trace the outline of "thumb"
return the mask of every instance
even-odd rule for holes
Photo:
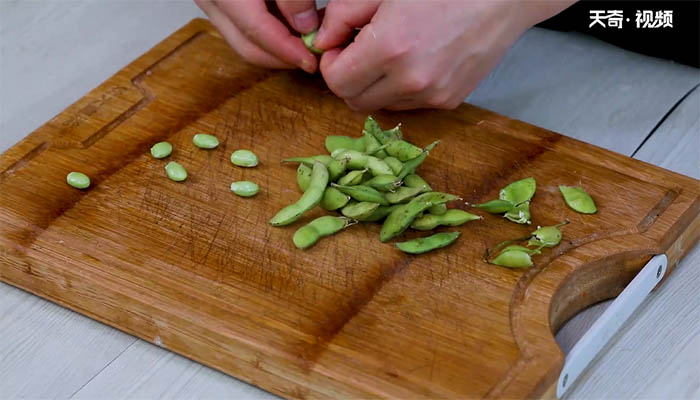
[[[319,30],[314,42],[314,47],[326,50],[343,45],[352,34],[355,28],[361,27],[369,23],[379,7],[381,0],[331,0],[326,8],[321,28]]]
[[[291,26],[297,31],[301,33],[308,33],[316,29],[319,23],[319,19],[314,0],[276,0],[277,6],[282,14]]]

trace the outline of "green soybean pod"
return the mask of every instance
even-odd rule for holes
[[[339,177],[345,172],[347,160],[343,159],[341,160],[335,159],[327,155],[316,155],[318,156],[304,157],[294,157],[285,159],[281,162],[293,162],[304,163],[311,167],[315,161],[321,162],[328,169],[330,180],[333,181]]]
[[[401,139],[401,135],[400,124],[395,127],[391,129],[386,131],[382,130],[380,126],[372,116],[367,116],[363,129],[363,132],[367,132],[376,138],[380,144],[385,144],[390,141],[393,140]]]
[[[459,199],[457,196],[445,193],[437,192],[428,192],[417,196],[407,203],[401,205],[393,210],[387,217],[382,226],[380,234],[380,241],[385,242],[400,234],[408,228],[416,217],[421,213],[434,205],[446,203],[446,202]]]
[[[298,229],[293,236],[293,241],[296,247],[302,249],[306,249],[317,243],[320,238],[331,235],[355,223],[354,221],[343,217],[327,216],[323,216],[313,220],[308,224]]]
[[[403,167],[403,163],[395,157],[388,156],[383,159],[383,161],[391,168],[393,175],[398,175]]]
[[[285,207],[276,214],[269,222],[274,226],[280,226],[289,224],[295,221],[305,212],[313,208],[319,204],[322,198],[329,180],[329,176],[328,169],[320,162],[314,162],[312,172],[310,184],[307,189],[297,202]]]
[[[89,177],[83,173],[79,172],[71,172],[66,175],[66,182],[71,186],[78,189],[84,189],[89,187],[91,182]]]
[[[385,194],[385,198],[392,204],[396,204],[408,202],[412,198],[425,191],[425,187],[409,187],[403,186],[398,188],[394,191]]]
[[[200,148],[207,149],[212,149],[216,148],[219,144],[219,140],[215,136],[208,134],[196,134],[193,138],[194,145]]]
[[[155,158],[160,159],[167,157],[172,153],[172,145],[167,142],[160,142],[153,145],[150,150],[151,155]]]
[[[399,205],[394,205],[386,206],[380,205],[374,212],[369,215],[359,218],[355,218],[359,221],[368,222],[374,222],[379,221],[383,219]]]
[[[312,171],[312,168],[303,163],[300,163],[297,169],[297,175],[296,177],[298,186],[302,192],[306,191],[310,183]]]
[[[445,214],[441,215],[425,214],[420,217],[415,219],[411,225],[411,228],[417,230],[431,230],[441,225],[448,226],[458,226],[470,221],[482,219],[480,216],[458,209],[450,209]]]
[[[368,169],[372,175],[389,174],[393,174],[393,172],[389,166],[382,160],[376,157],[372,156],[353,150],[347,150],[335,156],[335,160],[344,160],[347,168],[352,170],[355,169]]]
[[[567,205],[575,211],[585,214],[593,214],[597,212],[597,208],[591,196],[581,187],[572,187],[560,185],[559,188]]]
[[[394,190],[401,185],[401,181],[396,176],[392,175],[377,175],[364,182],[363,185],[369,186],[381,191],[385,192],[389,192]]]
[[[504,214],[505,218],[513,222],[520,224],[530,224],[531,214],[529,208],[530,201],[526,201],[516,206]]]
[[[430,214],[437,215],[444,215],[447,211],[447,206],[444,204],[439,204],[431,207],[427,210]]]
[[[431,150],[441,142],[439,141],[435,141],[426,147],[421,154],[417,157],[408,161],[404,162],[402,169],[398,176],[401,180],[402,179],[409,174],[413,174],[418,166],[423,162],[428,155]]]
[[[346,205],[350,201],[350,196],[347,195],[332,187],[327,187],[324,192],[323,196],[320,203],[321,208],[331,211],[336,210]]]
[[[513,182],[501,189],[499,193],[499,198],[510,202],[515,205],[528,201],[534,196],[536,189],[536,182],[534,178],[530,177]]]
[[[252,151],[243,149],[235,150],[231,155],[230,159],[233,164],[242,167],[253,167],[257,166],[259,161],[258,158]]]
[[[364,169],[362,170],[354,170],[349,172],[345,175],[338,179],[337,184],[349,186],[360,184],[361,180],[362,182],[363,175],[368,169]]]
[[[387,154],[383,148],[381,143],[377,140],[375,136],[363,130],[363,135],[365,139],[366,147],[365,152],[373,155],[381,159],[387,157]]]
[[[230,189],[233,193],[239,196],[244,197],[251,197],[256,195],[259,191],[259,187],[256,183],[249,181],[236,181],[231,184]]]
[[[313,43],[317,34],[317,30],[308,33],[301,36],[302,41],[309,51],[315,54],[323,54],[323,50],[317,48],[313,46]]]
[[[453,243],[460,236],[460,232],[441,232],[433,235],[404,242],[396,243],[396,247],[401,251],[412,254],[422,254],[437,249],[445,247]]]
[[[418,175],[414,174],[409,174],[404,177],[403,181],[405,186],[410,187],[425,187],[427,192],[428,191],[432,191],[431,187],[430,186],[423,178]]]
[[[509,246],[502,251],[497,257],[490,261],[493,264],[510,268],[524,268],[531,267],[533,264],[530,254],[530,250],[519,246]]]
[[[325,142],[325,147],[330,154],[339,149],[350,150],[354,150],[364,152],[366,149],[365,137],[354,138],[347,136],[337,136],[331,135],[326,137]]]
[[[357,202],[353,201],[341,209],[341,213],[345,216],[351,218],[359,220],[366,218],[373,214],[381,205],[377,203],[367,202]]]
[[[332,183],[331,186],[336,188],[342,192],[361,202],[371,202],[378,203],[382,205],[388,205],[390,204],[384,196],[384,195],[375,189],[369,186],[361,185],[349,186],[345,186],[339,185]]]
[[[402,140],[393,140],[386,143],[385,151],[388,155],[396,158],[403,162],[408,160],[413,159],[421,155],[423,151],[421,148],[414,145],[406,141]]]
[[[495,214],[499,214],[507,212],[513,209],[515,205],[509,201],[505,200],[497,199],[485,203],[473,205],[476,207],[490,213]]]
[[[568,220],[564,222],[556,225],[550,226],[539,227],[531,233],[532,236],[528,242],[528,245],[532,246],[549,247],[555,247],[560,243],[562,238],[562,234],[559,228],[561,226],[568,224]]]
[[[166,175],[172,180],[178,182],[184,181],[188,175],[186,169],[180,164],[176,162],[172,161],[165,166]]]

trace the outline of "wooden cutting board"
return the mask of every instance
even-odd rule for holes
[[[376,114],[383,127],[402,122],[406,139],[421,145],[442,140],[419,171],[438,190],[458,194],[471,203],[496,198],[499,187],[528,175],[537,178],[538,190],[532,204],[533,226],[569,220],[562,245],[535,258],[536,266],[528,270],[512,270],[489,265],[481,259],[485,248],[506,239],[521,236],[533,229],[491,215],[461,227],[462,237],[451,247],[421,256],[409,256],[378,240],[379,224],[359,224],[304,251],[297,250],[290,241],[296,227],[323,213],[317,210],[292,227],[275,228],[266,223],[277,210],[298,198],[294,166],[279,164],[283,157],[323,153],[326,134],[360,135],[364,115],[354,114],[325,88],[322,79],[297,72],[265,71],[243,64],[205,20],[194,20],[0,156],[0,279],[285,397],[510,398],[549,395],[564,359],[552,335],[564,321],[586,306],[618,294],[651,255],[666,252],[673,267],[700,236],[698,181],[465,104],[456,110]],[[595,198],[600,211],[595,215],[579,215],[565,206],[556,186],[582,184]],[[170,158],[185,165],[191,176],[182,184],[164,178],[165,160],[155,160],[147,153],[152,143],[168,139],[176,149]],[[261,164],[255,169],[236,168],[228,161],[232,150],[250,148],[260,156]],[[256,198],[242,199],[229,192],[230,182],[243,179],[259,182],[262,189]],[[93,187],[83,192],[64,184],[67,171],[81,170],[93,178]],[[217,150],[205,151],[191,145],[192,135],[201,132],[216,134],[222,142]]]

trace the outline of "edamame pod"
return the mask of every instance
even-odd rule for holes
[[[371,134],[363,130],[364,139],[365,137],[366,148],[365,153],[373,155],[381,159],[387,157],[387,154],[377,139]]]
[[[515,205],[528,201],[534,196],[536,189],[536,182],[534,178],[531,177],[513,182],[501,189],[499,193],[499,198],[510,202]]]
[[[394,157],[388,156],[383,159],[386,164],[390,167],[393,173],[393,175],[395,175],[399,174],[403,166],[403,164],[401,161]]]
[[[445,247],[453,243],[460,236],[460,232],[441,232],[433,235],[404,242],[396,243],[396,247],[401,251],[412,254],[421,254],[433,250]]]
[[[362,182],[363,175],[368,169],[364,169],[362,170],[354,170],[349,172],[345,175],[338,179],[337,184],[349,186],[360,184],[361,180]]]
[[[323,54],[324,51],[313,46],[313,43],[317,34],[317,30],[308,33],[301,36],[302,41],[309,51],[315,54]]]
[[[508,246],[502,250],[500,254],[489,262],[493,264],[510,268],[524,268],[531,267],[533,264],[531,257],[531,250],[520,246]]]
[[[560,243],[562,238],[562,234],[558,227],[565,225],[570,222],[566,221],[565,222],[552,226],[548,226],[540,227],[531,233],[532,236],[528,242],[528,246],[549,247],[555,247]]]
[[[347,136],[336,136],[332,135],[326,137],[325,142],[325,146],[328,152],[331,153],[338,149],[353,150],[364,152],[366,149],[365,137],[355,138]]]
[[[323,209],[331,211],[336,210],[345,206],[349,202],[350,198],[349,196],[332,187],[327,187],[324,192],[323,196],[321,200],[320,205]]]
[[[432,191],[431,187],[430,186],[423,178],[418,175],[414,174],[409,174],[404,177],[403,181],[405,186],[410,187],[425,187],[427,192],[428,191]]]
[[[393,174],[393,172],[389,166],[382,160],[376,157],[372,156],[353,150],[347,150],[335,156],[337,160],[344,160],[345,166],[349,169],[368,169],[372,175]]]
[[[364,185],[372,187],[380,191],[389,192],[394,190],[401,185],[401,181],[396,176],[392,175],[377,175],[362,184]]]
[[[530,224],[531,214],[529,208],[530,201],[526,201],[514,207],[503,215],[505,218],[513,222],[520,224]]]
[[[297,182],[298,186],[302,192],[306,191],[310,183],[311,178],[312,168],[303,163],[300,163],[297,169]]]
[[[416,197],[407,203],[400,206],[393,210],[387,217],[381,229],[380,236],[380,241],[385,242],[400,234],[409,227],[418,214],[435,205],[458,199],[459,197],[450,194],[438,192],[427,192]]]
[[[298,229],[293,236],[293,241],[296,247],[301,249],[305,249],[310,247],[317,243],[320,238],[336,233],[341,230],[356,223],[356,222],[348,218],[331,216],[323,216],[313,220],[308,224]]]
[[[441,216],[439,215],[444,215],[447,211],[447,206],[444,204],[439,204],[429,208],[427,211],[431,214]]]
[[[591,196],[581,187],[572,187],[560,185],[559,188],[567,205],[575,211],[585,214],[592,214],[597,212],[597,208]]]
[[[326,166],[328,170],[329,174],[329,179],[332,181],[336,179],[342,175],[345,171],[346,167],[346,161],[332,158],[328,155],[316,155],[318,156],[304,157],[296,157],[284,159],[283,162],[293,162],[304,163],[311,167],[313,166],[314,161],[320,162]]]
[[[408,160],[413,159],[421,155],[423,151],[421,148],[414,145],[406,141],[402,140],[393,140],[386,143],[385,151],[388,155],[396,158],[403,162]]]
[[[368,222],[375,222],[380,220],[384,218],[399,205],[395,205],[387,206],[380,205],[372,214],[365,217],[359,218],[355,218],[359,221]]]
[[[473,205],[476,207],[493,214],[499,214],[507,212],[514,208],[514,204],[506,200],[497,199],[485,203]]]
[[[351,202],[342,208],[341,212],[344,216],[355,219],[360,220],[368,217],[374,213],[381,205],[377,203],[367,202]]]
[[[441,215],[425,214],[419,218],[416,218],[411,225],[411,229],[422,230],[431,230],[441,225],[450,226],[458,226],[470,221],[482,219],[482,217],[467,212],[459,209],[450,209],[445,214]]]
[[[414,159],[408,160],[404,163],[402,169],[399,173],[398,178],[402,179],[409,174],[413,174],[418,166],[423,162],[428,155],[431,150],[441,142],[439,141],[435,141],[426,147],[420,155]]]
[[[394,191],[385,194],[385,198],[392,204],[404,203],[408,201],[412,198],[425,191],[425,187],[409,187],[403,186],[398,188]]]
[[[320,162],[314,162],[312,172],[310,183],[308,188],[297,202],[286,207],[279,211],[269,222],[274,226],[280,226],[289,224],[295,221],[305,212],[313,208],[319,204],[322,198],[329,180],[329,175],[328,170],[325,165]]]
[[[216,148],[219,144],[219,140],[215,136],[208,134],[196,134],[193,138],[194,145],[200,148],[207,149],[212,149]]]
[[[378,203],[382,205],[389,205],[389,203],[385,197],[380,192],[373,188],[369,186],[361,185],[349,186],[345,186],[339,185],[332,183],[331,186],[336,188],[342,192],[346,194],[359,201],[370,202]]]
[[[363,132],[367,132],[376,138],[380,144],[385,144],[392,140],[401,139],[400,124],[388,131],[383,131],[379,125],[376,121],[372,116],[368,116],[366,120],[364,125]]]

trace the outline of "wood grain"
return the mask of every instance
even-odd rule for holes
[[[696,234],[681,235],[698,215],[697,181],[469,106],[458,111],[379,115],[384,124],[403,121],[407,138],[421,144],[439,137],[450,145],[435,151],[422,173],[441,190],[459,193],[471,202],[493,197],[500,186],[519,177],[535,175],[540,187],[533,209],[536,224],[550,224],[569,217],[566,243],[540,259],[537,267],[525,272],[497,269],[479,260],[485,246],[529,230],[491,216],[465,230],[463,239],[449,250],[422,257],[407,257],[376,241],[378,226],[360,226],[302,253],[292,247],[290,229],[272,229],[265,222],[277,209],[298,196],[293,183],[294,169],[277,164],[283,156],[320,152],[325,134],[356,134],[363,117],[351,114],[314,79],[292,73],[270,73],[240,64],[206,23],[197,20],[153,49],[0,157],[2,239],[2,279],[286,397],[382,396],[393,397],[519,397],[540,395],[554,379],[561,365],[561,355],[551,332],[574,312],[600,297],[615,295],[649,255],[667,250],[678,236],[693,244]],[[178,149],[173,156],[189,168],[192,179],[182,186],[163,179],[162,164],[145,155],[152,142],[166,138]],[[601,214],[593,217],[576,215],[563,207],[555,185],[582,182],[598,201]],[[241,147],[264,149],[261,167],[250,171],[233,170],[227,160],[231,150]],[[244,175],[265,188],[255,201],[232,198],[227,183]],[[80,194],[63,184],[64,172],[78,167],[94,177],[95,188]],[[213,132],[223,139],[221,151],[204,152],[189,145],[193,132]]]

